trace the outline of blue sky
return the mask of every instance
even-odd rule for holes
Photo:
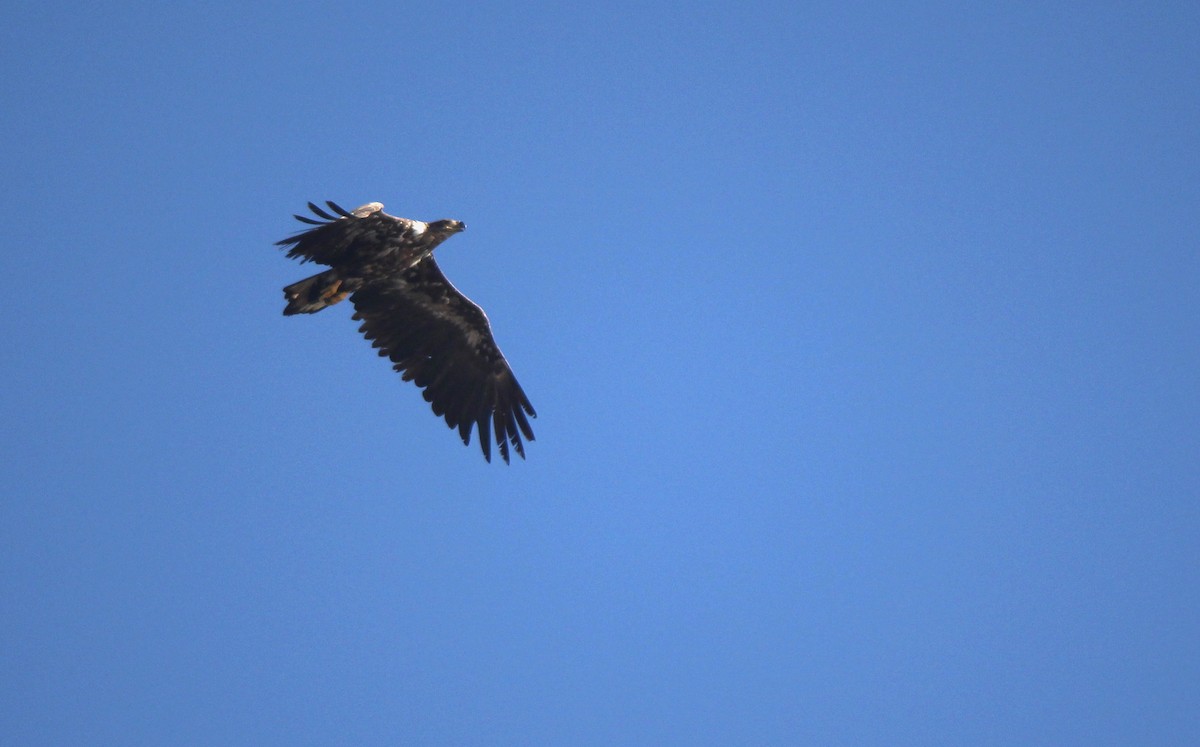
[[[583,7],[529,4],[15,4],[1,31],[6,296],[0,533],[0,741],[16,744],[757,744],[1193,744],[1200,729],[1200,141],[1200,13],[1192,3],[975,3],[681,4],[646,2]],[[382,203],[395,215],[468,223],[437,255],[446,275],[489,312],[497,338],[539,413],[527,462],[488,465],[446,428],[356,333],[347,304],[311,317],[283,318],[280,288],[307,272],[273,248],[309,199]]]

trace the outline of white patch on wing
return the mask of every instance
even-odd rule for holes
[[[448,295],[441,297],[439,304],[431,305],[426,302],[422,304],[435,316],[448,321],[460,330],[471,348],[475,348],[486,339],[486,332],[482,332],[473,325],[470,320],[463,316],[455,306],[455,299]]]
[[[424,222],[415,220],[409,220],[410,226],[413,233],[414,237],[419,237],[427,230],[428,224]]]
[[[366,217],[374,213],[382,210],[384,206],[380,203],[376,202],[372,202],[361,206],[353,210],[351,213],[354,217],[361,218]]]

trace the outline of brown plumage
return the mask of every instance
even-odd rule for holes
[[[276,243],[289,248],[287,256],[330,266],[328,270],[285,287],[285,315],[314,313],[349,297],[356,310],[353,319],[363,322],[359,329],[406,380],[415,382],[432,408],[469,445],[472,431],[477,431],[483,455],[490,463],[492,435],[503,460],[508,464],[510,447],[524,459],[523,439],[535,440],[527,418],[537,416],[496,344],[486,314],[450,284],[433,260],[433,249],[466,226],[452,219],[427,223],[386,215],[380,203],[369,203],[349,213],[331,201],[326,203],[336,216],[309,202],[309,209],[323,221],[299,215],[295,218],[314,227]]]

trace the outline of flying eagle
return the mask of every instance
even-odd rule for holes
[[[373,202],[349,212],[327,200],[332,215],[310,202],[307,206],[320,220],[298,215],[294,218],[313,227],[276,243],[289,248],[286,256],[325,265],[332,268],[284,288],[286,315],[314,313],[349,297],[356,310],[353,319],[362,322],[359,331],[394,364],[394,369],[421,388],[435,415],[443,417],[468,446],[474,428],[486,460],[491,461],[491,434],[505,463],[509,463],[509,445],[524,459],[523,439],[535,440],[526,416],[537,416],[495,341],[486,314],[447,280],[432,257],[435,247],[466,227],[458,220],[441,220],[429,223],[386,215],[381,203]]]

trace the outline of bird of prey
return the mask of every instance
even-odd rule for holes
[[[428,223],[387,215],[376,201],[349,212],[327,200],[331,214],[310,202],[307,206],[319,220],[297,214],[294,218],[313,227],[276,243],[288,248],[287,257],[329,266],[328,270],[285,287],[285,315],[315,313],[348,297],[356,310],[353,318],[361,323],[359,331],[394,364],[393,368],[422,389],[424,398],[468,446],[473,428],[477,431],[482,453],[490,463],[492,434],[502,459],[508,464],[511,448],[524,459],[523,439],[535,440],[527,417],[537,416],[494,339],[488,319],[481,308],[464,296],[447,280],[434,260],[433,252],[444,240],[466,228],[459,220],[441,220]]]

